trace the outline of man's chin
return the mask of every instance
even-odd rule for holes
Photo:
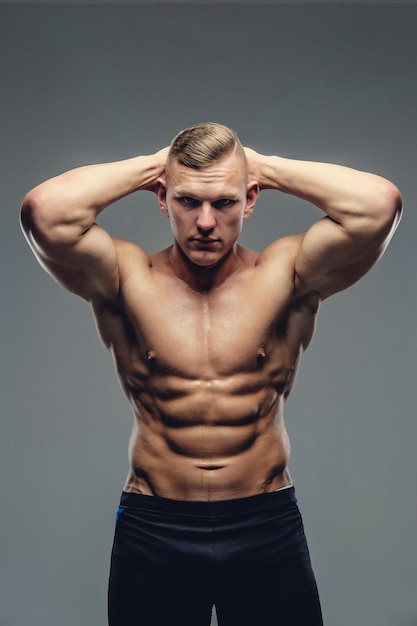
[[[220,263],[223,257],[221,255],[210,253],[204,253],[187,255],[188,260],[195,266],[201,268],[206,268],[208,269],[214,267]]]
[[[181,248],[179,245],[178,248],[187,262],[196,268],[208,269],[218,266],[228,255],[228,253],[220,250],[199,249]]]

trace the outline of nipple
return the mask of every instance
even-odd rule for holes
[[[146,355],[147,353],[147,357],[148,361],[154,361],[156,357],[155,353],[152,349],[148,349]]]
[[[266,358],[266,351],[265,346],[262,346],[258,349],[257,354],[257,359],[258,361],[262,360]]]

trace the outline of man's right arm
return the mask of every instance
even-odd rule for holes
[[[90,301],[98,297],[112,300],[116,298],[119,290],[119,277],[117,251],[113,240],[108,233],[95,223],[98,214],[112,203],[138,190],[156,191],[157,180],[165,170],[167,148],[149,156],[140,156],[125,160],[77,168],[50,179],[31,190],[24,198],[21,211],[21,225],[29,244],[41,264],[55,280],[69,290]]]

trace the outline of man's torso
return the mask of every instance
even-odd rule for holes
[[[110,306],[102,303],[94,307],[98,328],[104,342],[112,352],[122,387],[134,410],[135,419],[130,444],[131,469],[124,490],[182,500],[223,500],[249,496],[274,490],[292,482],[288,471],[289,443],[283,419],[283,404],[293,385],[300,357],[312,337],[318,303],[312,298],[297,299],[294,293],[294,245],[289,237],[286,243],[276,246],[271,259],[260,262],[258,254],[240,248],[240,268],[218,286],[205,292],[195,291],[173,273],[169,260],[169,250],[152,255],[150,265],[144,268],[143,257],[132,244],[120,244],[118,252],[121,282],[119,304]]]

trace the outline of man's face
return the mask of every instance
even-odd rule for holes
[[[174,161],[168,167],[165,180],[161,181],[161,187],[158,194],[161,210],[170,220],[174,239],[185,255],[196,265],[209,267],[219,262],[235,245],[241,231],[243,222],[251,215],[257,196],[257,184],[248,185],[245,161],[233,153],[222,158],[211,166],[199,169],[186,167]]]

